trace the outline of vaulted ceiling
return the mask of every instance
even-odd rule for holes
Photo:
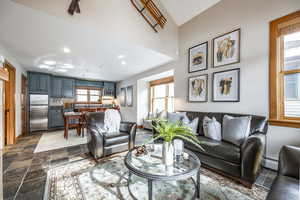
[[[168,20],[166,27],[158,33],[155,33],[133,7],[129,0],[96,0],[80,1],[81,14],[71,17],[66,13],[71,0],[6,0],[1,2],[0,11],[0,23],[1,29],[0,42],[19,62],[27,70],[46,72],[67,76],[114,81],[124,80],[134,75],[177,59],[178,53],[178,26],[184,23],[220,0],[155,0]],[[45,66],[50,60],[51,65]],[[64,52],[67,48],[71,52]]]

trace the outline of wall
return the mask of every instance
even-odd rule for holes
[[[133,85],[134,103],[133,107],[121,107],[121,111],[123,119],[124,120],[129,121],[133,121],[138,123],[138,125],[142,125],[142,119],[143,119],[147,116],[148,112],[149,102],[149,96],[148,85],[149,81],[161,78],[163,78],[159,76],[168,76],[173,75],[174,64],[170,63],[142,73],[123,81],[122,81],[117,84],[117,89],[118,99],[120,92],[120,88],[125,87],[132,85]]]
[[[283,16],[300,9],[300,5],[299,0],[254,0],[250,1],[242,0],[222,0],[221,2],[193,19],[179,28],[179,39],[180,57],[175,72],[175,84],[176,110],[204,111],[221,112],[246,113],[268,116],[268,109],[269,103],[268,90],[269,44],[269,22],[274,19]],[[211,40],[215,37],[219,35],[235,29],[236,28],[241,28],[241,62],[238,64],[213,69],[211,66],[212,54]],[[211,80],[212,72],[234,68],[236,67],[241,68],[241,101],[238,103],[211,103],[211,97],[212,89]],[[267,138],[267,157],[273,159],[277,160],[279,151],[282,145],[287,144],[291,144],[300,146],[300,129],[277,127],[271,126]],[[187,77],[205,73],[209,73],[209,103],[187,103]],[[188,48],[205,41],[209,41],[209,68],[206,72],[198,73],[188,74]]]
[[[15,67],[16,71],[16,93],[15,97],[16,107],[16,136],[22,135],[21,134],[21,78],[22,74],[25,74],[25,72],[23,68],[22,68],[14,57],[0,44],[0,55],[3,55],[7,61]],[[5,128],[2,126],[1,126],[2,127],[1,129]],[[3,139],[1,143],[3,144]],[[3,134],[2,135],[3,137]]]
[[[179,59],[175,62],[169,65],[175,68],[175,110],[200,111],[224,112],[256,114],[268,116],[269,97],[268,94],[269,40],[269,22],[279,17],[283,16],[300,9],[300,5],[299,0],[263,0],[254,0],[250,1],[242,0],[222,0],[222,1],[183,25],[179,27]],[[211,52],[211,40],[217,36],[235,29],[241,27],[241,62],[233,65],[212,69],[211,64],[212,57]],[[211,81],[213,72],[234,68],[241,67],[241,98],[239,103],[211,103],[211,92],[212,88]],[[270,126],[267,138],[267,166],[275,169],[277,166],[278,154],[282,145],[288,144],[293,145],[300,146],[300,129]],[[200,74],[209,74],[209,103],[187,103],[187,80],[189,76],[194,76]],[[209,68],[207,71],[188,74],[188,48],[209,40]],[[132,120],[137,120],[136,103],[134,108],[122,108],[124,115]],[[136,84],[137,77],[130,80],[123,81],[121,85]],[[158,68],[153,71],[142,75],[153,74],[161,68]],[[163,71],[164,67],[163,65],[160,70]]]

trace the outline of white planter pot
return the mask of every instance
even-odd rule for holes
[[[162,155],[163,163],[168,166],[171,165],[173,165],[174,161],[174,148],[172,142],[164,142],[163,144]]]

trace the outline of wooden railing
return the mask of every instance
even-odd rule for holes
[[[158,32],[157,28],[158,24],[161,28],[164,28],[165,24],[166,24],[167,20],[163,15],[159,9],[154,3],[152,0],[131,0],[131,1],[134,6],[146,21],[153,29],[156,32]],[[150,13],[150,17],[149,15]],[[152,20],[151,18],[152,16]]]

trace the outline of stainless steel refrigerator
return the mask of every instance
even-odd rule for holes
[[[31,94],[30,97],[30,132],[39,131],[48,130],[48,95],[43,95]]]

